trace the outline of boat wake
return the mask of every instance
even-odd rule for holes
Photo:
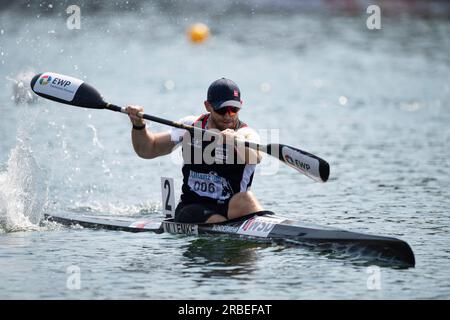
[[[4,170],[0,170],[0,232],[9,232],[35,230],[39,229],[39,222],[42,217],[47,201],[47,189],[44,178],[42,180],[42,171],[37,164],[29,147],[25,146],[23,142],[19,142],[19,144],[12,150]]]
[[[292,246],[301,246],[328,258],[333,259],[341,260],[354,265],[367,267],[369,266],[376,265],[380,267],[385,267],[397,269],[402,269],[409,268],[411,265],[401,260],[397,257],[387,250],[382,250],[378,247],[367,245],[352,243],[332,243],[298,242],[293,240],[288,242]]]
[[[155,202],[151,201],[147,201],[137,204],[124,204],[120,202],[116,202],[92,201],[88,202],[82,201],[84,202],[73,202],[72,206],[65,207],[64,212],[80,214],[99,215],[118,216],[133,217],[146,216],[154,214],[160,214],[161,210],[161,203],[158,201]]]

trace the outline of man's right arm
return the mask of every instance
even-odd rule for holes
[[[169,154],[172,151],[175,144],[171,139],[170,132],[158,133],[152,133],[144,128],[139,130],[132,128],[132,141],[133,147],[137,155],[142,158],[150,159]],[[137,127],[145,126],[145,120],[137,116],[137,112],[144,112],[143,107],[129,105],[126,109],[133,125]]]
[[[147,159],[152,159],[161,156],[166,155],[171,153],[175,144],[171,139],[170,132],[152,133],[145,129],[139,130],[132,129],[132,141],[133,147],[137,155],[142,158]]]

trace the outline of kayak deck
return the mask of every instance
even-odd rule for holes
[[[88,228],[116,230],[131,232],[175,233],[188,235],[211,234],[223,234],[241,238],[288,244],[305,245],[311,244],[316,245],[356,245],[372,251],[385,258],[400,262],[408,267],[414,267],[415,263],[414,253],[406,242],[396,238],[353,232],[335,228],[305,224],[278,216],[268,211],[261,211],[242,218],[230,220],[222,223],[208,224],[177,223],[170,219],[163,220],[144,218],[140,219],[132,218],[104,216],[45,215],[47,220],[70,226],[77,225]]]

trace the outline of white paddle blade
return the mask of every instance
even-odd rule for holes
[[[35,75],[31,81],[30,85],[33,91],[38,95],[44,98],[66,104],[86,108],[103,109],[106,105],[100,93],[88,84],[81,80],[76,78],[51,72],[47,72]]]
[[[281,155],[285,161],[286,164],[301,172],[311,178],[318,181],[322,181],[320,177],[319,168],[319,162],[318,160],[305,155],[297,151],[290,148],[285,147],[281,149]]]
[[[72,77],[50,72],[45,72],[40,75],[32,88],[34,92],[42,94],[63,100],[68,102],[72,102],[78,89],[84,81]]]
[[[328,163],[324,160],[314,155],[304,151],[288,146],[280,144],[270,144],[270,154],[278,158],[285,163],[291,167],[314,180],[320,182],[325,182],[328,180],[330,168]],[[274,154],[275,151],[279,154]]]

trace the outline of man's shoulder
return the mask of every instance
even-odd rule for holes
[[[173,142],[177,144],[177,143],[181,142],[182,139],[185,133],[185,129],[177,128],[171,128],[170,133],[172,143]],[[193,115],[189,115],[179,119],[179,121],[177,122],[183,123],[181,124],[192,126],[197,120],[203,116],[203,115],[197,116]]]
[[[189,115],[180,119],[179,122],[180,122],[187,125],[191,125],[200,118],[201,118],[202,115],[198,116],[194,115]]]

